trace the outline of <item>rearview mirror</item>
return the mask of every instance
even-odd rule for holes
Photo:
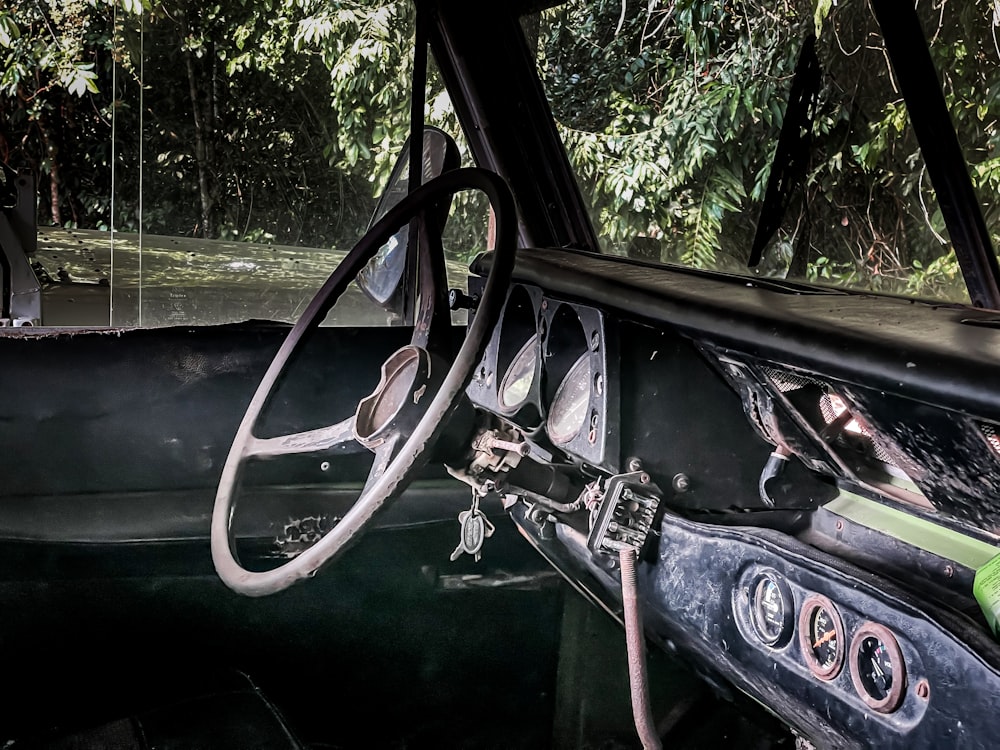
[[[409,240],[409,227],[402,227],[378,252],[358,276],[357,282],[365,294],[384,308],[403,312],[402,292],[405,286],[402,282],[406,271]],[[441,130],[427,125],[424,129],[422,155],[423,165],[421,181],[425,183],[446,171],[457,168],[461,162],[456,140]],[[369,229],[403,198],[409,192],[409,138],[407,140],[369,224]],[[446,219],[448,206],[443,207],[442,223]]]

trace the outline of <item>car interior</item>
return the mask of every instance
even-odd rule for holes
[[[373,223],[294,319],[152,326],[45,325],[42,286],[26,261],[39,245],[33,182],[14,176],[0,221],[5,326],[0,331],[0,476],[0,652],[5,666],[0,737],[8,748],[271,748],[992,747],[1000,693],[995,559],[1000,553],[1000,268],[940,86],[918,9],[883,0],[861,4],[881,34],[969,296],[950,302],[732,270],[696,268],[634,253],[605,252],[557,126],[524,20],[555,3],[417,0],[409,142]],[[477,190],[489,204],[490,238],[458,288],[441,240],[452,195]],[[422,113],[428,52],[447,87],[472,158],[460,167],[449,136],[426,136]],[[782,222],[781,190],[794,182],[794,127],[782,127],[776,161],[761,224]],[[341,301],[363,300],[398,325],[327,323]],[[807,86],[808,64],[800,63],[790,87]]]

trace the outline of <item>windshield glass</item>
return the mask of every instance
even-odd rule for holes
[[[681,0],[674,2],[624,3],[616,2],[571,2],[543,14],[539,20],[538,64],[543,84],[605,252],[665,263],[968,303],[969,297],[874,17],[865,3],[709,3]],[[980,196],[995,196],[1000,178],[996,123],[1000,107],[995,17],[992,3],[955,3],[922,4],[921,13],[938,69],[947,71],[945,90]],[[993,200],[984,210],[995,246],[1000,229],[1000,210]],[[778,201],[765,201],[771,172],[782,169]],[[764,252],[755,268],[747,267],[756,241]],[[802,104],[787,110],[793,88]],[[810,35],[816,35],[815,56],[810,60]],[[782,128],[788,110],[792,119],[783,139]]]
[[[322,283],[365,232],[409,131],[415,13],[410,0],[393,0],[334,8],[317,0],[278,3],[99,3],[76,0],[70,3],[0,4],[0,50],[8,64],[0,73],[0,166],[35,182],[21,215],[25,224],[36,224],[24,246],[40,287],[41,326],[135,326],[210,325],[261,319],[294,323]],[[473,193],[456,196],[444,239],[451,285],[464,287],[468,260],[486,248],[486,203]],[[425,121],[456,138],[461,161],[470,158],[438,71],[431,60],[426,89]],[[381,305],[370,303],[358,292],[344,298],[327,323],[384,325],[391,319]]]

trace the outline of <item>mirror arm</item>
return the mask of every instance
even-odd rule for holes
[[[424,145],[424,112],[426,93],[428,36],[427,10],[420,4],[416,4],[415,34],[411,94],[408,177],[407,192],[411,193],[422,185],[424,165],[423,153]],[[411,222],[409,226],[405,269],[402,282],[403,316],[406,325],[416,325],[416,294],[418,287],[418,257],[422,254],[419,250],[421,240],[417,222]],[[418,252],[413,252],[413,248],[418,248]]]

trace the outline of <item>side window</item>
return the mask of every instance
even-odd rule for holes
[[[365,231],[408,132],[413,15],[411,2],[391,2],[336,9],[320,2],[151,5],[151,9],[131,0],[95,4],[78,0],[58,5],[27,3],[0,12],[0,42],[14,61],[0,79],[0,116],[3,122],[0,162],[37,179],[37,245],[30,258],[42,288],[42,325],[168,326],[221,324],[256,319],[294,322],[319,286]],[[463,282],[463,264],[485,244],[485,214],[466,198],[457,198],[458,220],[449,223],[450,282]],[[428,81],[426,121],[457,137],[463,159],[469,161],[447,96],[433,68]],[[345,305],[333,324],[384,325],[391,319],[376,303]]]

